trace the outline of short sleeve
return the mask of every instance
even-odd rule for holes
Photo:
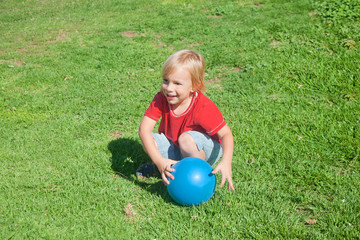
[[[226,125],[226,123],[220,111],[216,105],[215,103],[210,100],[207,103],[202,106],[198,113],[198,121],[197,119],[198,124],[202,126],[205,130],[207,134],[211,136],[212,135],[216,134],[220,129]]]
[[[160,92],[156,94],[149,106],[144,115],[156,121],[158,121],[161,117],[163,112],[164,102],[164,97],[162,93]]]

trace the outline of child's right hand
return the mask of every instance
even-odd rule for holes
[[[164,159],[161,163],[157,165],[159,171],[163,180],[164,184],[166,185],[170,184],[168,177],[173,180],[174,178],[174,176],[170,173],[175,171],[176,170],[171,167],[178,162],[179,161],[177,161],[170,159]]]

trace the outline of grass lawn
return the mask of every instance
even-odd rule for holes
[[[294,239],[357,239],[360,235],[360,76],[360,12],[359,1],[283,0],[194,1],[188,0],[106,0],[100,1],[78,0],[20,1],[0,1],[0,239]],[[207,95],[218,105],[234,135],[233,177],[235,193],[218,187],[213,198],[206,203],[195,207],[178,206],[169,196],[162,182],[155,178],[139,181],[135,177],[136,167],[150,159],[143,152],[137,132],[142,115],[160,86],[162,64],[172,52],[186,48],[194,49],[206,57]],[[348,5],[344,8],[337,6],[338,1]]]

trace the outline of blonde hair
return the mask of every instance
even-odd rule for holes
[[[200,92],[204,91],[206,87],[204,83],[205,65],[205,60],[203,56],[191,50],[185,49],[176,52],[169,57],[166,61],[163,66],[162,75],[163,79],[167,79],[168,77],[175,69],[182,68],[186,69],[190,73],[191,77],[192,85],[193,89]]]

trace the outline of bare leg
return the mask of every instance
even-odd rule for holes
[[[203,150],[199,151],[195,141],[191,135],[187,133],[183,133],[179,138],[178,140],[182,156],[185,158],[186,157],[196,157],[205,160],[205,151]]]

